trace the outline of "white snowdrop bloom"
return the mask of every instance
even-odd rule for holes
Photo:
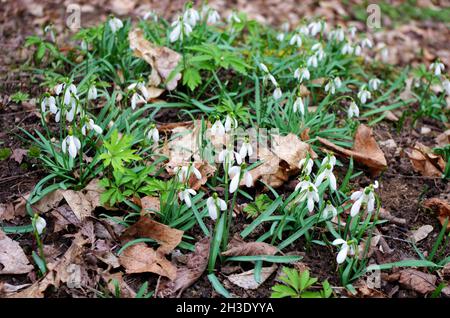
[[[87,130],[93,130],[98,134],[102,134],[103,130],[100,126],[96,125],[93,119],[89,119],[87,123],[83,125],[82,129],[82,133],[85,137],[86,136]]]
[[[372,48],[373,46],[373,44],[371,40],[367,38],[366,38],[362,40],[361,43],[361,47],[364,48]]]
[[[211,128],[211,132],[212,136],[216,136],[220,137],[225,135],[225,128],[221,121],[222,120],[217,119],[214,123]]]
[[[55,122],[58,123],[59,123],[61,114],[61,110],[59,108],[55,114]]]
[[[241,176],[241,167],[239,166],[232,166],[228,171],[229,176],[231,179],[229,190],[230,193],[234,193],[237,189],[238,188]],[[253,178],[249,171],[245,170],[243,176],[242,175],[245,185],[250,188],[253,184]]]
[[[196,195],[197,193],[195,190],[191,189],[188,188],[188,189],[183,190],[179,192],[179,198],[182,202],[183,200],[187,206],[190,207],[192,206],[191,195]]]
[[[316,56],[318,61],[319,61],[323,60],[325,56],[325,52],[321,49],[320,49],[316,52],[315,56]]]
[[[144,103],[146,102],[145,98],[141,96],[141,95],[136,92],[132,95],[131,100],[131,108],[134,110],[136,107],[138,103]]]
[[[143,20],[147,20],[151,19],[155,22],[159,21],[158,20],[158,16],[157,12],[156,12],[152,10],[151,10],[147,12],[146,12],[143,17]]]
[[[229,132],[233,129],[237,128],[238,127],[238,123],[237,119],[233,117],[228,114],[227,115],[225,120],[225,124],[224,126],[225,132]]]
[[[334,95],[336,91],[336,87],[337,88],[334,80],[330,79],[325,86],[325,92],[330,92],[330,94]]]
[[[300,190],[300,196],[299,198],[300,202],[307,200],[307,206],[310,213],[313,211],[315,202],[319,202],[319,197],[317,188],[314,184],[307,180],[306,180],[299,182],[295,188],[295,192],[296,191]]]
[[[283,42],[285,37],[285,34],[283,33],[279,33],[276,38],[279,42]]]
[[[185,166],[177,167],[174,169],[174,173],[177,175],[180,182],[185,182],[188,180],[189,180],[191,172],[193,173],[198,180],[202,180],[202,176],[200,172],[194,165],[189,165],[191,166]]]
[[[47,224],[45,219],[39,216],[38,216],[35,221],[35,227],[38,234],[41,235],[46,227]]]
[[[362,54],[362,49],[360,45],[356,45],[354,49],[354,55],[359,56]]]
[[[443,70],[444,72],[445,67],[443,63],[437,61],[435,62],[430,64],[430,65],[429,69],[434,71],[435,76],[440,76],[442,72]]]
[[[312,51],[318,51],[322,50],[322,45],[321,43],[318,43],[314,44],[311,48]]]
[[[150,96],[146,86],[145,83],[146,82],[139,82],[133,83],[128,86],[127,89],[131,91],[134,90],[134,91],[138,90],[142,93],[141,94],[145,100],[148,100]]]
[[[300,83],[304,81],[302,80],[309,80],[310,78],[310,73],[308,69],[309,68],[297,68],[294,73],[294,77],[298,79],[299,79]]]
[[[377,78],[373,78],[369,80],[368,84],[369,90],[375,91],[378,90],[379,87],[381,83],[381,80]]]
[[[75,158],[78,152],[81,148],[81,143],[79,139],[75,136],[69,135],[62,141],[62,149],[63,153],[69,152],[68,153],[71,158]]]
[[[293,104],[293,111],[295,114],[299,110],[302,115],[304,115],[305,112],[304,105],[302,98],[299,96],[298,96]]]
[[[325,219],[327,219],[329,214],[330,214],[334,217],[338,216],[337,215],[337,209],[328,201],[326,205],[326,206],[322,212],[322,217]]]
[[[389,58],[389,49],[386,47],[385,47],[381,49],[380,54],[381,58],[383,62],[387,62]]]
[[[119,19],[115,17],[112,18],[108,21],[110,22],[108,22],[112,32],[115,33],[123,27],[123,22]]]
[[[444,90],[446,91],[447,95],[449,95],[450,97],[450,81],[447,79],[443,81],[442,84]]]
[[[298,32],[303,35],[308,36],[310,35],[309,28],[307,26],[304,26],[300,27],[300,28]]]
[[[91,85],[89,88],[88,93],[88,100],[95,100],[97,97],[97,89],[95,85]]]
[[[367,100],[371,98],[371,94],[370,91],[367,90],[365,85],[363,85],[360,89],[357,95],[363,105],[364,104],[368,101]]]
[[[241,164],[243,160],[239,153],[238,153],[233,150],[232,151],[232,146],[229,146],[230,150],[228,148],[224,149],[219,153],[218,157],[218,161],[223,164],[225,172],[226,171],[230,168],[229,167],[233,165],[235,161],[239,165]]]
[[[59,83],[61,84],[56,85],[54,89],[55,94],[58,96],[60,95],[63,90],[65,86],[65,84],[63,83]]]
[[[367,209],[368,213],[374,212],[373,211],[375,207],[375,200],[374,189],[378,188],[378,183],[376,180],[374,184],[367,187],[362,190],[354,192],[351,196],[351,200],[355,201],[354,202],[350,212],[350,215],[353,217],[357,215],[360,211],[362,204],[367,204]]]
[[[341,77],[335,77],[333,81],[336,88],[337,89],[338,89],[342,87],[342,82],[340,78]]]
[[[328,156],[324,157],[321,163],[321,167],[322,166],[326,164],[330,164],[333,169],[336,163],[336,157],[333,155],[326,155]]]
[[[267,77],[271,82],[273,85],[273,86],[277,87],[279,86],[278,83],[273,75],[269,73],[267,76]]]
[[[288,22],[284,22],[281,26],[281,30],[286,33],[289,32],[290,27],[290,23]]]
[[[253,154],[253,148],[251,143],[247,140],[243,142],[239,151],[239,155],[241,156],[242,160],[245,160],[245,156],[246,158],[248,155],[249,159]]]
[[[241,23],[241,21],[239,17],[236,12],[233,11],[228,17],[227,19],[229,23]]]
[[[41,103],[41,108],[42,112],[46,112],[48,106],[51,113],[55,114],[57,111],[56,101],[55,97],[51,96],[47,96],[49,97],[44,97]]]
[[[344,262],[348,255],[350,250],[350,248],[347,242],[347,241],[344,240],[340,238],[336,239],[331,243],[335,246],[341,246],[338,254],[336,260],[338,264],[342,264]]]
[[[211,219],[215,220],[217,219],[219,210],[224,211],[227,209],[227,205],[225,201],[224,200],[219,198],[215,192],[213,196],[208,198],[206,203],[209,215]]]
[[[356,34],[357,30],[358,29],[354,26],[350,26],[348,29],[349,34],[351,38],[354,38]]]
[[[74,97],[73,99],[72,97],[71,102],[71,107],[69,111],[67,112],[66,113],[66,119],[68,122],[72,122],[74,120],[76,113],[77,115],[80,111],[80,109],[81,108],[77,107],[77,102]]]
[[[353,48],[349,42],[347,42],[342,48],[341,53],[345,55],[347,54],[349,55],[353,54],[354,49]]]
[[[301,47],[302,43],[302,39],[300,35],[298,34],[294,34],[291,38],[289,42],[290,45],[296,45],[297,47]]]
[[[310,56],[307,60],[307,66],[310,67],[317,68],[318,64],[318,60],[316,55],[314,55]]]
[[[318,175],[315,182],[315,186],[318,187],[320,186],[325,179],[328,179],[330,184],[330,188],[334,191],[336,191],[337,187],[336,183],[336,179],[333,173],[333,165],[329,163],[327,163],[324,170]]]
[[[348,118],[359,117],[359,109],[356,103],[354,101],[349,105],[348,112]]]
[[[75,85],[74,84],[70,84],[67,88],[67,86],[65,86],[64,99],[64,103],[65,105],[69,105],[73,100],[74,97],[76,97],[77,91],[77,89]]]
[[[314,161],[310,158],[306,159],[306,158],[299,160],[299,164],[298,164],[303,174],[307,175],[308,176],[311,174],[314,163]]]
[[[173,22],[171,26],[174,27],[169,35],[169,39],[171,43],[175,42],[178,40],[184,41],[184,37],[188,37],[192,31],[192,28],[190,24],[186,22],[181,18],[179,17],[178,19]]]
[[[276,87],[274,91],[273,92],[273,96],[275,100],[277,100],[281,98],[282,96],[282,92],[280,88],[281,87]]]
[[[221,19],[219,14],[217,10],[211,9],[208,12],[208,14],[207,23],[211,25],[217,24],[220,20]]]
[[[269,71],[267,67],[264,63],[259,63],[259,66],[263,72],[268,73],[269,73]]]
[[[316,36],[322,29],[322,25],[320,21],[315,21],[317,22],[313,22],[308,25],[309,31],[312,37]]]
[[[335,39],[337,42],[341,42],[344,41],[345,37],[345,33],[343,29],[342,28],[338,28],[340,29],[336,30],[335,35]]]
[[[192,27],[194,27],[200,19],[200,15],[198,11],[197,10],[193,8],[189,8],[184,12],[183,19],[185,21]]]
[[[160,138],[159,133],[159,132],[156,126],[154,126],[148,131],[147,136],[148,138],[153,140],[154,143],[158,143]]]

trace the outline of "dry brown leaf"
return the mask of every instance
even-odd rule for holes
[[[23,274],[28,273],[33,270],[33,268],[19,244],[19,243],[13,240],[0,230],[0,274]]]
[[[107,284],[107,286],[110,292],[114,295],[115,295],[116,291],[116,286],[115,282],[117,282],[119,286],[120,290],[120,297],[123,298],[134,298],[136,297],[136,293],[125,281],[121,272],[120,272],[112,274],[108,273],[104,273],[101,275],[103,279]]]
[[[128,241],[137,238],[150,238],[156,240],[160,245],[158,250],[164,254],[166,254],[173,250],[182,240],[183,231],[176,229],[170,227],[153,220],[146,216],[141,216],[141,218],[134,224],[127,229],[121,238],[124,241]]]
[[[406,287],[415,291],[421,294],[426,294],[432,292],[437,288],[435,284],[437,279],[436,276],[429,274],[413,269],[405,269],[400,272],[399,283]]]
[[[111,9],[115,14],[120,15],[127,15],[131,13],[131,12],[135,7],[137,3],[137,0],[111,0],[110,3]]]
[[[93,179],[82,191],[66,190],[62,191],[62,195],[74,213],[81,222],[87,217],[92,215],[92,211],[97,207],[101,206],[100,202],[100,198],[102,190],[98,183],[98,179]]]
[[[171,281],[166,280],[161,282],[160,290],[157,294],[161,297],[168,297],[177,295],[179,297],[185,289],[192,285],[196,281],[198,280],[206,269],[208,263],[210,247],[210,241],[209,237],[206,237],[195,244],[195,250],[187,256],[188,261],[186,265],[177,269],[175,280]]]
[[[149,85],[156,88],[162,81],[166,81],[172,72],[177,66],[181,58],[180,54],[166,47],[160,47],[152,43],[145,39],[143,31],[139,29],[136,29],[129,32],[129,36],[130,48],[132,49],[135,56],[143,59],[152,66],[152,70],[149,81]],[[181,74],[179,73],[173,77],[173,79],[166,83],[166,87],[168,90],[172,90],[176,88],[178,80],[181,80]]]
[[[446,218],[450,218],[450,206],[449,202],[439,198],[433,198],[426,200],[423,204],[425,207],[437,210],[438,214],[438,218],[442,226],[443,226],[446,220]],[[450,221],[447,226],[447,230],[450,230]]]
[[[362,124],[358,128],[356,132],[354,143],[352,150],[346,149],[335,144],[323,138],[318,137],[318,140],[329,149],[340,155],[347,157],[353,157],[355,161],[365,165],[370,169],[372,175],[377,175],[388,166],[383,152],[378,145],[373,135],[372,129]]]
[[[417,243],[424,239],[433,231],[433,227],[430,225],[425,225],[412,232],[411,236],[410,236],[414,243]]]
[[[19,164],[21,164],[23,160],[23,158],[28,152],[28,150],[24,149],[17,148],[13,150],[11,157],[12,158]]]
[[[245,242],[238,237],[234,237],[230,242],[227,250],[221,253],[221,255],[226,256],[246,256],[267,255],[275,255],[278,251],[277,247],[264,242]]]
[[[202,185],[206,184],[207,181],[209,177],[213,176],[216,170],[216,167],[205,161],[201,162],[203,163],[194,163],[194,166],[198,169],[201,174],[202,178],[200,180],[193,174],[191,174],[189,182],[190,189],[199,190]]]
[[[446,146],[446,145],[450,144],[450,130],[449,130],[444,131],[444,132],[437,136],[435,140],[436,140],[437,146],[442,147]]]
[[[238,286],[242,288],[247,289],[253,290],[258,288],[277,270],[277,265],[274,264],[270,267],[263,267],[261,271],[261,281],[259,282],[255,281],[254,269],[238,274],[233,274],[227,277],[229,281]]]
[[[167,277],[171,280],[174,280],[176,276],[176,267],[164,257],[164,254],[149,247],[144,243],[138,243],[126,248],[119,257],[119,262],[125,269],[127,274],[149,272]]]
[[[193,124],[195,125],[183,126],[179,126],[172,129],[171,132],[172,138],[166,145],[163,153],[169,157],[169,161],[166,165],[166,169],[169,173],[174,174],[174,168],[190,163],[192,158],[195,162],[202,162],[202,159],[199,154],[198,137],[201,125],[198,121]]]
[[[431,177],[441,177],[445,168],[445,162],[441,156],[433,154],[430,148],[424,145],[417,141],[413,148],[406,149],[405,151],[409,158],[413,167],[414,171],[419,173],[424,176]]]
[[[7,204],[0,204],[0,221],[8,221],[14,219],[15,215],[15,213],[14,204],[10,203],[5,203]]]

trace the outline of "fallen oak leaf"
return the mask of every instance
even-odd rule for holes
[[[253,290],[259,288],[276,270],[278,266],[274,264],[270,267],[263,267],[261,270],[261,278],[260,282],[255,281],[254,269],[238,274],[233,274],[228,276],[227,279],[234,284],[242,288],[247,289]]]
[[[411,233],[410,237],[413,242],[416,243],[420,242],[421,241],[427,237],[433,230],[433,227],[430,225],[424,225],[419,228]]]
[[[23,274],[28,273],[33,270],[33,268],[19,244],[19,243],[13,240],[7,236],[4,232],[0,230],[0,274]]]
[[[429,274],[413,269],[405,269],[400,272],[399,283],[406,287],[415,291],[423,295],[434,291],[436,288],[435,284],[437,279],[436,276]]]
[[[411,148],[405,149],[405,152],[408,156],[415,172],[417,172],[424,176],[431,177],[441,177],[444,171],[445,167],[445,162],[441,156],[433,154],[430,148],[424,145],[419,142],[416,142],[415,146]]]
[[[24,149],[17,148],[13,150],[11,157],[12,158],[19,164],[21,164],[23,160],[23,157],[28,154],[28,150]]]
[[[160,289],[157,293],[158,296],[163,297],[168,297],[177,294],[178,298],[182,294],[184,290],[198,280],[206,269],[208,263],[210,248],[210,237],[206,237],[196,243],[194,252],[189,254],[187,258],[188,260],[186,265],[177,269],[176,274],[176,278],[172,281],[165,280],[161,282]]]
[[[274,246],[264,242],[245,242],[238,237],[234,237],[230,242],[226,251],[222,252],[221,255],[226,256],[246,256],[267,255],[274,255],[278,252],[278,248]]]
[[[351,150],[338,146],[324,138],[318,137],[317,138],[325,147],[335,152],[336,154],[347,157],[353,157],[355,161],[365,165],[370,169],[372,175],[377,175],[388,166],[383,152],[378,145],[373,135],[372,129],[362,124],[358,128],[355,135],[354,145]]]
[[[446,201],[442,199],[438,198],[432,198],[425,201],[424,200],[423,206],[424,206],[431,209],[437,210],[438,214],[438,219],[443,227],[448,217],[450,220],[450,204]],[[450,221],[447,225],[447,231],[450,230]]]

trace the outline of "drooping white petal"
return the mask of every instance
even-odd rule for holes
[[[338,264],[342,264],[345,260],[347,256],[349,248],[349,247],[346,243],[344,244],[343,244],[336,258],[336,260]]]

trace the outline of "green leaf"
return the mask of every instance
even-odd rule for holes
[[[199,85],[201,84],[202,80],[198,69],[191,67],[192,68],[188,68],[183,71],[183,85],[187,85],[190,89],[192,91]]]

